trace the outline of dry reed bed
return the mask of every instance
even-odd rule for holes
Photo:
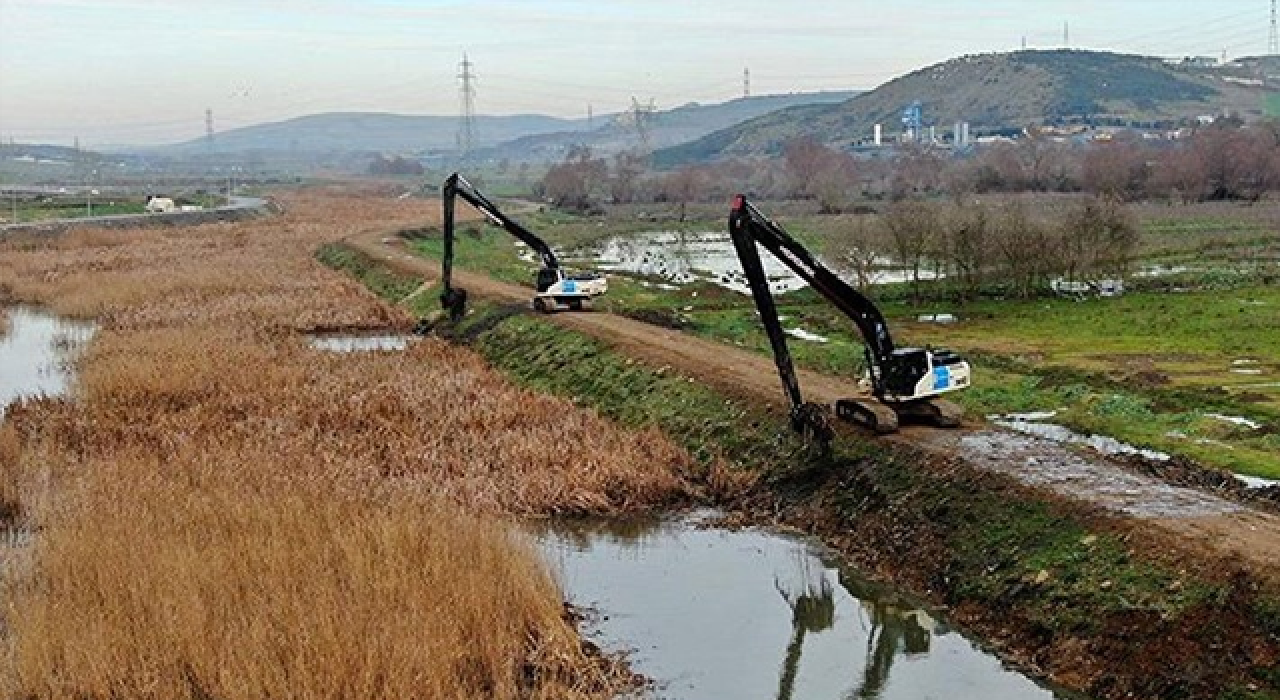
[[[314,246],[371,225],[391,227],[426,220],[436,208],[378,198],[292,197],[285,218],[174,231],[80,234],[53,244],[0,247],[0,276],[12,298],[48,304],[65,314],[98,318],[103,328],[84,356],[75,402],[39,401],[16,407],[0,429],[0,499],[40,534],[5,565],[7,695],[58,698],[601,697],[620,687],[626,676],[586,656],[565,620],[554,583],[526,542],[508,532],[501,517],[567,512],[605,513],[644,508],[681,497],[686,456],[655,433],[627,433],[566,401],[534,395],[505,383],[469,352],[424,339],[403,353],[335,356],[308,347],[296,331],[310,328],[402,326],[410,320],[309,258]]]

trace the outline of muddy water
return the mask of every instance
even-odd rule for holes
[[[8,319],[8,331],[0,337],[0,417],[3,417],[6,406],[16,399],[43,396],[59,396],[68,392],[73,376],[69,363],[94,333],[94,324],[63,320],[49,313],[29,307],[13,307],[0,310]]]
[[[730,531],[699,526],[695,517],[654,522],[621,524],[565,523],[539,535],[541,545],[558,570],[569,601],[589,611],[586,634],[608,651],[626,652],[634,669],[655,681],[649,697],[689,700],[716,699],[934,698],[963,699],[1053,698],[1054,694],[1003,665],[920,606],[838,568],[829,555],[808,541],[757,530]]]

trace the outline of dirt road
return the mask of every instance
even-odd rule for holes
[[[1264,576],[1280,582],[1280,516],[1258,511],[1204,491],[1169,485],[1157,478],[1141,475],[1102,457],[1072,450],[1052,441],[1014,433],[971,422],[956,431],[912,426],[883,439],[941,456],[964,459],[973,466],[1006,474],[1027,484],[1067,498],[1082,501],[1159,528],[1190,543],[1198,543],[1210,552],[1239,559]],[[725,343],[700,338],[605,312],[556,313],[549,317],[554,322],[602,340],[624,353],[658,367],[666,366],[725,391],[778,406],[784,400],[772,359]],[[347,243],[401,271],[431,279],[439,276],[439,264],[408,254],[399,239],[382,232],[359,235]],[[454,268],[455,283],[475,297],[528,303],[532,290]],[[825,403],[860,393],[855,380],[800,370],[798,379],[808,399]]]

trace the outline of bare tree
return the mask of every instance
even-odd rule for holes
[[[687,205],[692,201],[696,201],[705,183],[705,177],[701,169],[691,166],[687,166],[662,178],[659,184],[659,190],[662,200],[679,203],[679,221],[685,221],[687,214]]]
[[[921,287],[921,273],[929,259],[929,254],[934,248],[939,229],[938,213],[933,205],[918,201],[900,201],[890,206],[884,215],[884,223],[890,244],[897,260],[909,277],[913,301],[917,303],[922,300]]]
[[[1109,143],[1100,143],[1090,146],[1083,156],[1081,182],[1085,190],[1104,197],[1134,201],[1146,195],[1149,180],[1152,175],[1148,150],[1132,140],[1123,139]]]
[[[979,203],[971,204],[960,203],[952,214],[945,230],[945,241],[942,247],[952,275],[958,286],[958,293],[963,297],[972,297],[979,293],[985,281],[992,254],[991,225],[990,216],[985,206]]]
[[[573,146],[563,162],[552,166],[542,180],[542,193],[553,202],[556,206],[584,212],[594,208],[593,199],[597,191],[607,179],[608,171],[607,163],[601,159],[593,158],[590,148],[585,146]]]
[[[880,263],[891,249],[880,229],[869,216],[859,216],[854,218],[849,228],[843,231],[833,239],[828,248],[828,253],[839,268],[853,273],[858,289],[865,291],[876,281],[876,273]]]
[[[806,136],[793,139],[784,144],[783,153],[787,170],[792,182],[791,197],[811,198],[813,180],[822,168],[828,156],[828,149],[814,138]]]
[[[993,228],[994,247],[1002,264],[1002,275],[1018,296],[1025,298],[1032,297],[1043,284],[1050,268],[1049,251],[1049,238],[1042,226],[1031,218],[1020,200],[1013,200],[1001,210]]]
[[[642,155],[633,151],[627,151],[617,154],[614,159],[613,168],[609,181],[611,199],[614,203],[625,204],[636,200],[639,180],[648,168],[648,160]]]

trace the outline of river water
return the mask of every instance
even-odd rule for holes
[[[705,515],[637,523],[567,523],[538,534],[540,544],[558,572],[570,603],[588,611],[586,636],[610,652],[626,652],[634,670],[655,681],[649,697],[689,700],[813,699],[871,698],[888,700],[929,698],[1003,700],[1058,697],[1053,692],[1010,669],[920,605],[882,586],[877,586],[840,567],[830,555],[811,541],[756,529],[734,531],[701,525]]]

